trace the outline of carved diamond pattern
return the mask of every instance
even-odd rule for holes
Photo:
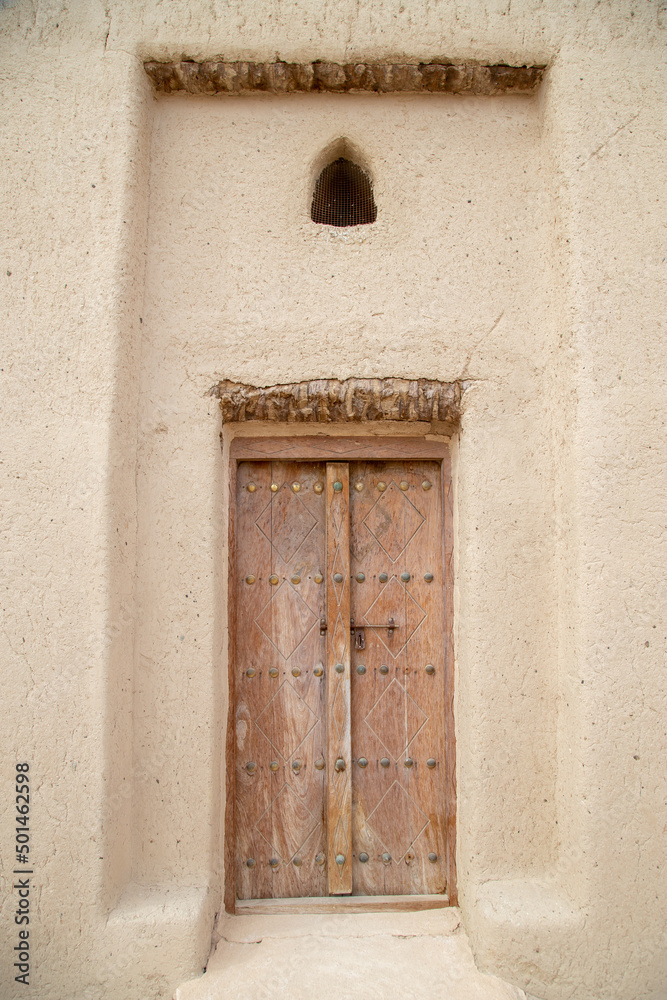
[[[341,819],[339,819],[334,833],[333,844],[333,853],[336,854],[341,853],[346,854],[348,845],[348,842],[344,825]]]
[[[290,561],[312,530],[317,521],[287,484],[284,484],[262,512],[255,522],[257,526],[285,562]]]
[[[337,536],[339,535],[347,507],[346,502],[342,493],[334,493],[331,503],[330,509],[332,522]]]
[[[397,487],[396,483],[392,482],[387,489],[379,498],[365,518],[363,523],[393,562],[397,560],[424,521],[424,517],[407,498],[404,492]]]
[[[337,603],[340,604],[346,583],[346,566],[341,553],[340,547],[337,547],[335,553],[332,563],[331,574],[332,583],[335,592]],[[337,573],[343,576],[343,581],[337,582],[334,578]]]
[[[384,846],[390,853],[393,861],[399,862],[429,823],[428,818],[398,781],[394,781],[392,785],[365,821],[378,836]]]
[[[427,720],[427,716],[419,707],[398,681],[394,679],[369,712],[365,720],[367,724],[395,759],[403,753]]]
[[[317,723],[317,717],[289,683],[284,682],[276,694],[265,707],[256,720],[257,727],[286,761],[293,755]]]
[[[287,660],[304,639],[317,620],[316,616],[293,587],[285,581],[255,620],[256,624],[271,641],[285,659]]]
[[[334,721],[339,739],[341,739],[345,727],[346,717],[346,701],[342,683],[338,683],[334,694],[331,714]]]
[[[338,613],[331,640],[332,650],[337,663],[344,662],[347,646],[348,636],[348,632],[340,614]]]
[[[271,804],[256,823],[256,828],[272,849],[284,860],[291,859],[318,825],[318,821],[288,784],[285,784]]]
[[[385,586],[371,606],[364,614],[364,618],[368,625],[384,626],[392,617],[396,624],[392,636],[387,635],[387,629],[379,628],[377,634],[383,643],[395,658],[427,615],[402,584],[394,576]]]

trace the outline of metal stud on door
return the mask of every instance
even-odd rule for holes
[[[447,761],[445,735],[444,587],[442,501],[436,462],[244,462],[238,467],[236,520],[235,731],[236,754],[235,843],[236,896],[239,900],[307,896],[430,894],[446,891],[447,851],[444,802]]]
[[[446,890],[444,804],[444,718],[444,626],[441,494],[429,486],[438,479],[438,467],[432,462],[351,464],[350,475],[356,486],[350,498],[351,550],[351,613],[357,635],[363,634],[363,652],[356,641],[352,656],[352,755],[366,764],[353,770],[353,798],[354,892],[368,895],[442,893]]]
[[[236,517],[237,525],[236,565],[237,569],[236,676],[235,736],[236,744],[236,896],[240,899],[327,895],[323,866],[316,860],[326,846],[326,832],[321,824],[325,806],[325,772],[318,766],[326,747],[325,635],[319,625],[325,617],[324,591],[315,578],[322,575],[326,559],[325,500],[315,487],[324,479],[324,463],[261,463],[244,463],[238,468]]]

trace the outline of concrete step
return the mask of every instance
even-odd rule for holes
[[[527,1000],[523,991],[496,978],[478,971],[456,907],[410,913],[386,913],[224,917],[219,927],[220,938],[203,976],[178,987],[173,1000],[342,1000]]]

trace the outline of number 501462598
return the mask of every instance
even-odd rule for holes
[[[30,838],[30,828],[29,824],[30,808],[29,763],[19,762],[16,766],[16,780],[15,784],[16,798],[16,860],[21,864],[29,864]]]

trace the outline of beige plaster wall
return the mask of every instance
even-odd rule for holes
[[[4,556],[3,671],[7,723],[1,733],[5,760],[30,759],[33,777],[33,986],[3,986],[3,996],[164,998],[205,964],[221,892],[222,785],[226,686],[225,462],[216,407],[205,391],[219,377],[275,382],[322,376],[409,375],[466,379],[465,414],[455,449],[457,715],[459,804],[458,859],[462,913],[480,964],[546,1000],[661,1000],[666,996],[664,848],[665,789],[664,576],[659,546],[664,518],[664,81],[667,16],[659,3],[387,3],[209,4],[10,2],[0,6],[3,169],[1,259]],[[339,97],[153,98],[142,58],[275,58],[443,58],[550,64],[542,90],[533,98]],[[378,224],[349,233],[323,231],[307,219],[312,168],[325,145],[342,135],[359,148],[375,180]],[[14,940],[11,864],[14,827],[7,782],[0,828],[3,975]]]

